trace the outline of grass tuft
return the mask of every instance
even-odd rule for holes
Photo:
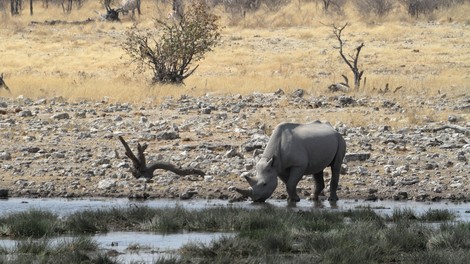
[[[216,207],[197,210],[188,210],[181,207],[155,209],[142,207],[77,212],[61,220],[50,214],[39,211],[16,214],[0,218],[0,225],[10,226],[12,219],[33,215],[40,221],[50,219],[60,232],[91,234],[93,230],[118,230],[153,231],[164,233],[187,231],[204,231],[233,232],[237,234],[222,237],[207,244],[193,242],[185,245],[178,250],[178,255],[158,259],[154,263],[461,263],[469,257],[470,247],[470,223],[459,223],[449,222],[454,216],[447,210],[431,210],[417,217],[411,209],[395,210],[392,216],[380,216],[370,209],[342,211],[319,210],[315,209],[300,211],[269,206],[258,208]],[[98,246],[90,237],[80,237],[53,242],[46,236],[37,240],[28,239],[18,242],[14,250],[0,249],[1,254],[14,256],[15,260],[5,262],[0,255],[0,263],[118,263],[116,260],[99,253]],[[447,221],[439,225],[428,221]],[[27,231],[16,232],[24,235]]]
[[[10,236],[17,237],[31,237],[36,238],[46,236],[54,235],[58,230],[59,226],[59,222],[57,216],[52,213],[46,211],[34,210],[30,210],[30,211],[13,214],[6,217],[1,220],[0,223],[3,227],[2,230],[7,230]]]
[[[418,218],[423,221],[436,222],[440,222],[454,220],[456,216],[455,217],[455,213],[451,212],[450,210],[444,209],[430,209],[424,213]]]

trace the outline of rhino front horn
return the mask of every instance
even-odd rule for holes
[[[252,190],[253,192],[252,188],[246,189],[235,188],[235,192],[236,191],[242,195],[245,196],[251,197],[252,195]]]
[[[250,186],[252,186],[256,185],[257,181],[251,177],[247,176],[244,176],[245,180],[246,179]]]

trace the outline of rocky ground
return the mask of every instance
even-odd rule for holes
[[[230,186],[246,187],[247,183],[239,176],[253,174],[255,157],[265,147],[272,129],[278,122],[287,121],[329,120],[346,139],[348,146],[338,193],[340,198],[365,199],[470,200],[470,138],[470,97],[466,95],[453,97],[442,95],[430,98],[411,96],[399,99],[381,94],[370,96],[329,94],[321,97],[310,96],[300,89],[290,94],[280,90],[273,94],[261,94],[224,96],[212,95],[197,97],[166,98],[162,103],[145,102],[139,105],[124,103],[112,103],[107,98],[97,101],[68,102],[62,98],[31,99],[24,97],[13,99],[0,97],[0,189],[8,190],[9,196],[36,197],[138,197],[195,199],[199,198],[240,199],[239,195],[231,191]],[[117,136],[123,136],[135,152],[137,143],[148,144],[146,152],[149,163],[156,160],[170,162],[178,166],[203,170],[206,176],[180,176],[169,171],[157,170],[151,180],[135,179],[130,172],[131,162],[126,156]],[[313,181],[308,175],[298,186],[301,198],[308,198],[312,192]],[[287,198],[284,186],[280,183],[273,198]]]

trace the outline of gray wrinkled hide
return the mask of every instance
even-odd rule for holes
[[[323,170],[327,167],[331,167],[332,175],[330,183],[330,196],[329,200],[334,201],[338,200],[336,192],[338,185],[340,171],[346,148],[345,142],[341,135],[330,125],[317,121],[315,122],[306,124],[282,123],[275,128],[266,148],[261,158],[256,165],[257,176],[253,178],[247,177],[246,178],[251,187],[248,189],[242,189],[236,188],[235,190],[244,195],[251,197],[253,201],[263,202],[271,196],[277,186],[277,178],[279,177],[285,184],[289,197],[289,201],[295,202],[300,200],[295,188],[304,175],[314,175],[315,185],[314,199],[317,200],[324,187]]]

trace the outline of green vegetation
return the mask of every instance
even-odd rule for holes
[[[0,235],[6,235],[16,237],[31,237],[35,238],[44,236],[53,235],[58,232],[57,226],[58,224],[58,220],[57,216],[49,212],[35,210],[10,215],[6,217],[0,218],[0,226],[3,226],[0,229]]]
[[[196,70],[199,65],[193,66],[194,63],[204,58],[204,54],[211,51],[218,42],[220,38],[220,28],[217,22],[218,17],[210,12],[203,1],[196,1],[189,4],[187,10],[183,13],[178,14],[178,17],[170,20],[155,19],[155,30],[151,30],[142,32],[135,26],[127,31],[127,39],[124,43],[123,48],[132,59],[132,61],[137,63],[139,72],[143,72],[147,69],[151,69],[153,73],[153,83],[173,83],[180,84]]]
[[[416,215],[412,209],[397,209],[393,212],[392,216],[387,218],[388,221],[396,222],[406,220],[419,220],[429,222],[437,222],[453,220],[456,218],[453,213],[448,210],[436,210],[430,209],[426,212],[421,215]]]
[[[165,233],[188,231],[211,231],[236,232],[237,236],[226,236],[209,244],[189,243],[178,250],[179,256],[164,258],[160,257],[155,263],[404,263],[463,263],[470,258],[470,223],[448,222],[456,217],[447,210],[430,210],[418,216],[412,210],[395,210],[392,216],[386,217],[378,215],[371,209],[340,211],[316,210],[302,211],[267,206],[255,209],[231,207],[217,207],[200,210],[188,210],[181,207],[167,208],[130,207],[123,209],[115,209],[77,212],[63,219],[46,212],[36,211],[14,214],[0,218],[0,226],[4,236],[19,237],[43,237],[37,240],[27,239],[18,243],[13,250],[0,248],[0,263],[27,263],[26,259],[33,259],[40,263],[55,263],[55,261],[74,263],[119,263],[111,257],[101,255],[91,237],[85,237],[81,235],[113,230],[151,231]],[[80,234],[78,238],[58,243],[50,243],[50,236],[63,233]],[[13,224],[21,219],[22,225]],[[441,222],[440,226],[432,223],[437,221]],[[21,225],[25,230],[18,229]],[[3,257],[9,254],[10,258]]]
[[[14,249],[8,251],[8,250],[0,248],[0,263],[13,263],[17,264],[28,263],[116,263],[108,257],[98,252],[98,245],[89,237],[77,237],[77,238],[60,241],[56,243],[51,243],[50,239],[44,238],[35,241],[28,239],[17,243]],[[88,254],[88,252],[96,252],[96,254]],[[12,254],[7,258],[6,253]]]

